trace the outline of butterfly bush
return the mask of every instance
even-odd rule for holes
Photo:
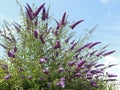
[[[84,37],[77,40],[74,36],[74,30],[77,26],[79,24],[83,23],[84,20],[79,20],[75,22],[69,22],[67,17],[67,13],[65,12],[60,20],[53,19],[53,17],[49,15],[49,9],[45,9],[45,3],[44,3],[37,8],[33,8],[28,4],[26,4],[25,8],[24,6],[25,10],[24,12],[21,8],[21,13],[22,19],[20,24],[14,22],[10,24],[6,21],[4,22],[3,29],[0,34],[1,36],[2,43],[0,45],[2,47],[5,49],[5,58],[4,63],[0,64],[1,69],[0,70],[1,73],[0,78],[0,90],[107,90],[107,88],[114,88],[109,90],[115,90],[115,88],[116,87],[111,86],[116,80],[117,75],[115,75],[111,73],[105,72],[105,69],[115,65],[114,64],[106,66],[103,63],[99,64],[98,61],[104,57],[109,55],[115,52],[115,50],[110,51],[106,51],[106,46],[97,48],[96,46],[101,44],[102,43],[98,41],[96,42],[89,42],[88,40],[89,36],[93,31],[93,29],[88,32],[87,33]]]

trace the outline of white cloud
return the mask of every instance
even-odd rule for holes
[[[102,59],[104,59],[104,63],[105,65],[116,64],[118,63],[119,59],[116,58],[112,56],[107,56]]]

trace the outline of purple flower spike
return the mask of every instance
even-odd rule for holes
[[[71,46],[70,50],[73,50],[74,48],[77,43],[75,43]]]
[[[44,6],[46,4],[44,3],[35,11],[34,16],[35,17],[37,17],[40,12]]]
[[[108,77],[117,77],[117,75],[112,74],[108,74]]]
[[[81,60],[76,63],[77,68],[81,68],[86,62],[86,60]]]
[[[77,52],[79,52],[83,49],[89,46],[91,43],[87,43],[89,44],[86,44],[83,46],[79,48],[78,48]]]
[[[94,74],[103,73],[103,70],[92,70],[90,73]]]
[[[77,25],[85,20],[81,20],[76,22],[69,27],[72,29],[74,29],[76,26]]]
[[[47,61],[43,58],[40,58],[39,62],[42,63],[46,62]]]
[[[90,82],[91,86],[96,87],[98,87],[97,83],[93,81]]]
[[[49,75],[49,71],[46,69],[42,71],[47,75]]]
[[[94,51],[88,54],[90,54],[91,57],[93,55],[98,51],[96,50]]]
[[[95,46],[96,45],[102,43],[100,42],[94,42],[96,43],[92,43],[89,45],[88,46],[89,49]]]
[[[63,72],[64,71],[64,67],[63,69],[62,67],[58,69],[58,72]]]
[[[43,8],[42,15],[42,20],[45,21],[46,19],[46,12],[45,8]]]
[[[38,33],[37,30],[34,30],[34,36],[37,40],[38,37]]]
[[[45,41],[42,33],[40,36],[40,41],[43,43],[45,43]]]
[[[95,68],[103,66],[106,66],[103,64],[97,64],[99,65],[95,65]]]
[[[56,30],[56,31],[59,30],[60,26],[60,24],[56,19],[55,21],[57,25]]]
[[[12,58],[15,58],[15,56],[13,52],[9,51],[8,52],[8,56]]]
[[[62,88],[65,88],[65,78],[61,78],[59,82],[59,86],[60,84]]]
[[[14,50],[14,52],[17,52],[17,47],[15,45]]]
[[[61,23],[61,25],[65,25],[66,23],[65,19],[66,17],[66,11],[63,15]]]
[[[26,4],[27,6],[29,11],[32,12],[33,12],[33,11],[29,4],[27,2]]]
[[[60,48],[61,47],[60,42],[58,39],[55,44],[54,49]]]
[[[3,78],[6,80],[7,80],[11,78],[11,75],[8,75]]]
[[[101,51],[101,52],[96,54],[97,57],[101,56],[105,51]]]
[[[103,54],[104,57],[111,54],[115,52],[115,50],[108,52]]]
[[[76,62],[72,61],[67,64],[70,66],[72,66],[76,64],[74,63]]]
[[[34,13],[30,11],[29,8],[25,7],[27,12],[27,17],[31,20],[33,20],[34,19],[33,14]]]
[[[75,77],[81,77],[83,75],[80,73],[75,73]]]

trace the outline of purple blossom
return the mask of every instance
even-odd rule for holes
[[[82,74],[78,72],[79,73],[75,73],[75,77],[81,77],[82,75]]]
[[[86,62],[86,60],[81,60],[76,63],[77,68],[81,68]]]
[[[44,69],[43,72],[44,73],[47,75],[49,75],[49,70],[48,69]]]
[[[105,56],[106,56],[111,54],[115,52],[115,50],[109,52],[107,52],[102,55]]]
[[[72,29],[74,29],[76,26],[77,25],[85,20],[80,20],[76,22],[69,27]]]
[[[93,78],[93,74],[89,72],[86,73],[87,79],[92,79]]]
[[[39,7],[34,13],[34,17],[37,17],[40,12],[44,6],[46,4],[44,3],[40,6]]]
[[[11,75],[8,75],[3,78],[6,80],[7,80],[11,78]]]
[[[108,77],[117,77],[117,75],[112,74],[108,74]]]
[[[94,70],[90,71],[92,74],[104,73],[103,72],[103,70]]]
[[[63,72],[64,70],[64,68],[60,67],[58,70],[58,72]]]
[[[45,41],[42,33],[40,36],[40,41],[43,43],[45,43]]]
[[[63,77],[64,78],[60,78],[60,81],[56,84],[59,85],[63,88],[65,88],[65,78]]]
[[[92,43],[88,45],[88,47],[89,49],[95,46],[96,45],[102,43],[100,42],[94,42],[96,43]]]
[[[70,50],[73,50],[75,46],[77,43],[74,43],[70,48]]]
[[[98,87],[97,83],[93,81],[90,82],[91,86],[96,87]]]
[[[47,61],[43,58],[40,58],[39,61],[41,63],[43,63]]]
[[[65,44],[66,42],[67,44],[72,37],[73,36],[69,36],[69,37],[65,39]]]
[[[76,62],[72,61],[67,63],[69,64],[67,65],[72,66],[76,64],[74,63]]]
[[[66,17],[66,11],[63,15],[61,22],[61,25],[65,25],[66,23],[65,19]]]
[[[37,30],[34,30],[34,36],[37,40],[38,37],[38,33]]]
[[[27,12],[27,17],[31,20],[35,19],[34,18],[33,12],[31,12],[31,10],[27,7],[25,7]]]
[[[17,47],[15,45],[14,50],[14,52],[17,52]]]
[[[56,33],[58,29],[59,31],[60,25],[60,24],[56,19],[55,21],[57,25],[56,29]]]
[[[98,51],[96,50],[94,51],[88,54],[90,54],[91,57],[93,55]]]
[[[83,49],[89,46],[91,43],[87,43],[89,44],[86,44],[83,46],[79,48],[78,48],[77,52],[79,52]]]
[[[8,52],[8,56],[12,58],[16,58],[15,57],[14,53],[9,50]]]
[[[54,49],[60,48],[61,47],[60,42],[58,39],[55,44]]]
[[[29,4],[27,2],[26,4],[30,12],[34,12],[33,11]]]
[[[44,22],[47,18],[48,20],[48,14],[45,9],[46,8],[43,8],[42,15],[42,19]]]
[[[103,51],[102,51],[96,54],[97,58],[98,57],[103,54],[106,50],[105,50]]]
[[[95,65],[95,68],[103,66],[106,66],[103,64],[99,64]]]

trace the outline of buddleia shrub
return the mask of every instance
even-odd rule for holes
[[[107,90],[110,86],[109,90],[113,90],[112,87],[115,90],[115,85],[112,85],[116,80],[117,75],[106,73],[104,69],[114,66],[114,64],[106,66],[97,62],[106,56],[111,54],[115,52],[115,50],[110,51],[106,51],[106,46],[102,47],[98,47],[102,44],[99,41],[95,42],[89,42],[89,35],[93,32],[95,28],[86,32],[81,38],[76,38],[75,35],[75,30],[74,30],[77,26],[78,24],[82,24],[84,20],[80,20],[73,22],[68,21],[67,14],[68,13],[64,12],[60,20],[57,20],[52,17],[54,16],[49,15],[49,9],[45,9],[45,3],[41,4],[38,8],[30,6],[31,5],[27,4],[23,7],[20,5],[21,14],[22,18],[21,19],[21,23],[13,22],[14,23],[9,23],[6,21],[4,21],[3,29],[2,29],[0,34],[1,36],[1,41],[0,46],[4,48],[4,60],[1,60],[0,65],[0,90]]]

